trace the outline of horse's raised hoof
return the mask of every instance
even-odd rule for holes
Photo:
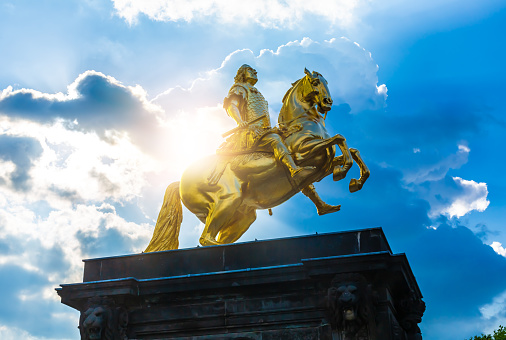
[[[357,191],[361,189],[363,185],[361,182],[356,179],[352,178],[350,181],[349,187],[349,191],[352,193]]]
[[[319,208],[317,208],[318,215],[322,216],[323,215],[339,211],[341,207],[341,205],[333,205],[325,204],[325,205]]]
[[[345,178],[347,173],[346,171],[342,171],[341,168],[336,167],[333,172],[333,181],[337,181],[341,180]]]
[[[206,236],[201,236],[199,240],[199,243],[203,246],[220,245],[220,243],[210,236],[208,235],[204,235]]]

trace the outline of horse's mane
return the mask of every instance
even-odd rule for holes
[[[298,80],[293,83],[292,82],[292,87],[288,89],[283,98],[282,101],[283,105],[285,103],[286,99],[291,92],[294,88],[295,87],[304,79],[304,77]]]

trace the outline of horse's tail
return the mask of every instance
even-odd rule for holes
[[[157,221],[152,238],[145,252],[151,252],[169,250],[178,248],[179,244],[178,238],[182,221],[182,206],[179,191],[179,182],[174,182],[167,187],[165,194],[164,199]]]

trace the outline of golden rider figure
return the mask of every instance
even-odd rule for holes
[[[270,119],[268,111],[268,104],[264,97],[254,86],[257,82],[257,72],[250,66],[245,64],[238,69],[237,74],[234,78],[235,82],[224,101],[224,106],[229,116],[233,118],[238,125],[239,130],[226,141],[218,151],[219,154],[226,154],[235,155],[260,151],[273,152],[275,159],[282,163],[288,170],[292,178],[295,177],[305,170],[313,170],[313,167],[300,167],[295,164],[287,148],[278,134],[273,132],[270,125]]]

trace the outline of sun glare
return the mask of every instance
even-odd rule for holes
[[[221,136],[221,134],[235,127],[234,121],[228,117],[220,104],[215,107],[210,107],[200,108],[192,115],[186,112],[181,112],[167,123],[167,127],[169,131],[166,142],[168,146],[168,154],[171,157],[167,161],[171,163],[171,170],[175,172],[180,176],[186,167],[206,156],[214,154],[216,150],[224,140]]]

